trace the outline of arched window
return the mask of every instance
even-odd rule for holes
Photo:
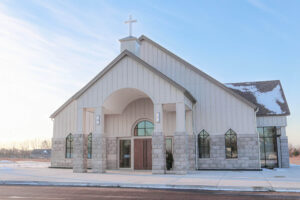
[[[91,159],[92,157],[92,133],[89,133],[88,136],[88,142],[87,146],[88,150],[88,157],[87,155],[88,159]]]
[[[229,129],[225,134],[225,149],[226,157],[227,159],[236,158],[238,157],[237,142],[237,134],[231,129]]]
[[[73,137],[71,133],[66,137],[66,152],[65,157],[68,158],[72,158],[73,154],[72,156],[73,152]]]
[[[203,130],[199,133],[198,138],[198,146],[199,154],[199,158],[210,158],[210,138],[208,133],[204,130]]]
[[[145,120],[143,121],[141,121],[135,126],[134,131],[134,136],[152,136],[153,130],[154,130],[154,126],[152,122]]]

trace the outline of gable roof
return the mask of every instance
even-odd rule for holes
[[[244,97],[259,107],[258,116],[283,116],[290,115],[290,111],[283,91],[282,86],[279,80],[274,80],[270,81],[250,82],[234,83],[230,83],[224,84],[233,91],[240,95]]]
[[[196,99],[191,95],[192,94],[179,84],[164,74],[135,55],[129,51],[125,50],[120,54],[110,63],[99,73],[89,82],[81,89],[70,98],[52,114],[51,114],[50,118],[53,118],[70,103],[74,100],[78,99],[83,93],[87,90],[104,75],[112,68],[123,58],[127,56],[133,59],[138,62],[157,75],[165,80],[178,89],[183,92],[186,97],[194,103],[196,102]]]
[[[250,101],[239,94],[231,90],[223,84],[207,74],[191,64],[186,61],[173,53],[160,45],[147,37],[144,35],[143,35],[138,38],[138,39],[140,42],[144,40],[150,43],[164,52],[172,57],[178,61],[182,63],[190,69],[195,72],[202,76],[211,81],[221,88],[242,101],[251,107],[255,109],[258,107]]]

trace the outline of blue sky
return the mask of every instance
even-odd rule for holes
[[[281,80],[292,114],[288,119],[288,126],[287,131],[290,142],[296,145],[300,145],[300,108],[298,104],[300,97],[299,89],[300,83],[300,1],[254,0],[237,1],[233,0],[205,1],[76,1],[28,1],[0,0],[0,88],[2,92],[1,105],[3,105],[1,118],[0,133],[2,144],[26,139],[41,138],[51,138],[52,132],[52,123],[49,116],[52,112],[106,66],[119,52],[119,44],[118,40],[128,35],[128,28],[124,23],[130,13],[139,21],[133,25],[133,32],[135,36],[146,35],[220,81],[225,83],[230,82],[273,80],[277,79]]]

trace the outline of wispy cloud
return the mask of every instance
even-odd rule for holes
[[[50,4],[53,2],[35,1],[36,5],[48,11],[47,15],[55,20],[61,26],[56,26],[49,28],[46,21],[39,24],[27,19],[23,13],[18,12],[5,2],[0,3],[0,89],[2,93],[0,100],[1,105],[4,105],[1,111],[0,119],[3,123],[0,126],[0,135],[2,142],[9,141],[18,141],[33,138],[51,138],[52,134],[52,125],[51,121],[48,117],[55,109],[80,88],[106,65],[118,52],[118,45],[115,39],[119,37],[109,31],[109,22],[106,18],[107,31],[101,31],[101,29],[89,24],[87,18],[82,18],[78,12],[65,2]],[[38,18],[38,16],[30,16],[30,19]],[[72,31],[64,31],[68,26]],[[112,45],[112,41],[116,43]]]
[[[292,23],[291,19],[289,19],[285,16],[276,10],[274,9],[270,6],[265,4],[263,1],[259,0],[248,0],[248,3],[254,7],[260,10],[265,13],[269,14],[275,17],[283,22],[288,24]]]

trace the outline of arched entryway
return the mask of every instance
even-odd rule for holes
[[[186,126],[186,110],[187,106],[184,102],[168,103],[157,102],[153,100],[152,96],[134,88],[123,88],[110,93],[110,95],[102,100],[101,106],[97,106],[94,110],[95,130],[93,131],[92,172],[105,172],[106,169],[121,169],[144,170],[152,170],[152,173],[159,174],[165,173],[166,167],[166,148],[165,143],[166,137],[174,137],[174,150],[174,170],[179,173],[185,173],[187,168],[185,163],[187,163]]]
[[[104,129],[107,145],[107,169],[113,169],[115,168],[120,169],[147,170],[152,170],[152,136],[154,129],[154,104],[151,97],[150,97],[141,91],[133,88],[125,88],[114,92],[104,102],[103,107],[105,120]],[[116,146],[114,146],[114,141],[116,141]]]

